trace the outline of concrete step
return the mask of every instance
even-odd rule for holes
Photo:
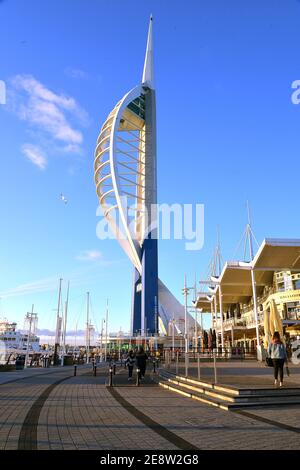
[[[179,381],[188,383],[204,389],[224,392],[232,396],[263,396],[267,395],[274,396],[295,396],[300,395],[300,387],[292,387],[276,388],[272,387],[266,388],[238,388],[234,386],[226,385],[220,385],[193,378],[183,376],[174,374],[170,372],[164,371],[160,371],[160,376],[179,380]]]
[[[201,382],[196,380],[178,376],[168,373],[161,373],[160,378],[159,385],[182,394],[219,407],[223,409],[228,409],[232,407],[264,406],[277,405],[281,405],[300,404],[300,389],[259,389],[260,394],[251,393],[247,393],[255,390],[241,390],[230,387],[217,385],[209,383]]]

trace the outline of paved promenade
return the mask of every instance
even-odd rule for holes
[[[165,390],[157,386],[155,375],[148,374],[146,381],[139,387],[128,383],[125,369],[118,366],[114,387],[107,387],[107,368],[97,369],[97,377],[94,377],[90,366],[78,366],[78,375],[74,378],[72,367],[20,371],[0,374],[0,449],[68,449],[127,450],[131,449],[154,450],[201,449],[300,449],[300,406],[247,410],[244,415],[235,412],[219,410]]]

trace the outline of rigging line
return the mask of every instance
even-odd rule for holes
[[[80,297],[82,298],[82,302],[78,310],[77,315],[75,318],[76,322],[75,320],[75,328],[76,326],[77,325],[78,325],[81,315],[82,315],[84,306],[86,299],[85,295],[81,295]]]
[[[237,253],[238,249],[239,250],[242,243],[244,239],[246,230],[245,229],[240,240],[237,245],[233,254],[233,258],[234,260]]]
[[[258,247],[259,247],[259,244],[251,227],[250,228],[251,232],[254,239]]]
[[[98,335],[99,337],[100,329],[98,327],[96,318],[95,313],[93,306],[93,304],[90,296],[90,303],[91,311],[92,315],[91,316],[92,318],[95,331]]]
[[[82,297],[81,293],[80,295],[76,295],[75,297],[72,296],[69,300],[68,318],[68,325],[73,325],[73,315],[72,308],[70,308],[70,304],[76,302],[77,304],[77,300]],[[70,327],[69,330],[71,329]],[[67,337],[67,332],[66,335]]]
[[[248,238],[246,234],[244,244],[244,261],[246,261],[247,249],[247,240]]]

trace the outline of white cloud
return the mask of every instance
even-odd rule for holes
[[[31,162],[42,170],[46,168],[47,164],[47,160],[42,150],[38,147],[34,145],[26,143],[22,145],[22,152]]]
[[[65,95],[61,94],[57,94],[53,92],[47,88],[40,82],[30,75],[18,75],[13,78],[12,82],[15,88],[16,89],[27,94],[30,99],[39,100],[43,102],[54,103],[57,107],[62,108],[68,111],[72,111],[75,115],[81,119],[83,118],[87,118],[87,112],[81,107],[79,105],[73,97],[69,97]]]
[[[128,261],[125,258],[121,259],[108,261],[101,259],[101,263],[88,263],[71,272],[66,272],[63,278],[63,285],[65,289],[67,285],[67,280],[70,281],[71,288],[85,286],[93,284],[99,275],[105,275],[105,270],[98,271],[100,266],[101,268],[119,264]],[[58,291],[60,273],[54,276],[37,280],[6,289],[7,290],[0,291],[0,298],[3,299],[13,297],[31,295],[35,293],[40,293],[54,291]],[[86,261],[99,260],[102,256],[100,251],[83,251],[79,259]],[[91,257],[87,257],[89,252]],[[96,271],[99,273],[95,276]]]
[[[3,298],[13,297],[21,295],[25,295],[40,292],[45,292],[57,289],[58,283],[58,277],[52,278],[47,278],[36,281],[30,283],[22,284],[16,287],[0,292],[0,297]]]
[[[4,299],[5,298],[20,296],[42,292],[47,292],[57,290],[58,292],[59,280],[62,274],[58,274],[53,276],[18,285],[18,286],[10,288],[4,291],[0,291],[0,298]],[[63,284],[64,282],[65,286],[68,279],[73,287],[84,285],[87,281],[89,275],[93,276],[91,273],[95,267],[94,265],[89,265],[71,272],[65,273]]]
[[[100,251],[94,250],[86,250],[82,252],[75,258],[81,261],[96,261],[102,258],[102,254]]]
[[[55,93],[40,82],[30,75],[18,75],[13,78],[12,83],[14,90],[14,110],[17,114],[19,118],[27,122],[36,132],[36,138],[39,132],[50,140],[49,151],[56,145],[60,143],[60,151],[64,153],[73,153],[82,154],[83,135],[80,126],[87,126],[89,122],[89,118],[87,112],[81,108],[74,98],[61,94]],[[26,149],[26,156],[33,161],[29,154],[32,155],[32,149]],[[42,160],[38,158],[37,162]]]

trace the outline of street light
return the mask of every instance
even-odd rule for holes
[[[195,320],[194,337],[194,345],[195,351],[197,354],[198,350],[198,335],[197,318],[197,308],[195,308]]]
[[[185,297],[185,315],[184,328],[185,348],[185,353],[187,353],[189,352],[188,329],[189,331],[188,318],[188,299],[189,291],[195,288],[187,287],[186,279],[186,275],[185,274],[184,283],[184,287],[182,290],[182,292]]]
[[[172,359],[174,359],[175,355],[175,318],[173,315],[172,326]]]
[[[182,290],[183,294],[185,297],[185,323],[184,328],[185,348],[185,373],[186,377],[188,374],[189,354],[189,336],[188,331],[189,333],[188,322],[188,299],[189,291],[195,287],[191,288],[187,287],[186,276],[185,274],[184,281],[184,287]]]
[[[29,356],[29,344],[30,340],[32,323],[36,321],[37,319],[37,313],[34,313],[34,305],[32,305],[32,310],[31,312],[27,312],[26,319],[29,323],[29,326],[27,336],[27,343],[25,359],[24,367],[27,368],[27,364]]]

